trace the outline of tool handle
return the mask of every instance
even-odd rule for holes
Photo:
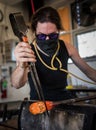
[[[22,36],[22,38],[21,38],[23,42],[24,42],[28,43],[28,39],[27,36]]]

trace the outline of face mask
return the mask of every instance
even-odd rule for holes
[[[58,44],[58,39],[49,40],[51,39],[47,40],[42,40],[36,39],[37,43],[37,44],[41,50],[48,54],[49,56],[53,56],[56,51],[58,45],[57,42]]]

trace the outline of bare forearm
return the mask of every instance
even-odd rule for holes
[[[96,70],[87,64],[80,56],[76,48],[70,44],[68,43],[66,44],[65,44],[68,51],[70,57],[73,61],[76,66],[88,77],[95,82],[96,82]]]
[[[11,82],[12,86],[16,88],[20,88],[20,87],[24,86],[27,81],[27,78],[28,68],[22,68],[19,66],[18,65],[12,74],[11,77]]]
[[[31,48],[30,44],[23,42],[19,42],[21,43],[18,43],[14,51],[14,53],[16,60],[17,66],[15,70],[13,72],[11,76],[11,80],[12,86],[16,87],[14,88],[19,88],[23,86],[24,86],[28,79],[27,75],[28,76],[29,67],[28,69],[28,62],[34,62],[32,63],[36,62],[36,57],[33,50],[32,51],[32,46]]]
[[[89,78],[95,82],[96,82],[96,70],[88,65],[83,59],[77,57],[75,60],[73,60],[75,64],[76,65],[77,65],[80,70]]]

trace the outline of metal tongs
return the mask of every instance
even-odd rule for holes
[[[28,32],[28,28],[25,23],[23,16],[20,12],[16,13],[11,13],[9,16],[9,17],[13,31],[16,36],[21,40],[19,41],[23,41],[27,43],[28,43],[27,32]],[[33,62],[29,63],[31,74],[31,76],[33,80],[34,85],[38,95],[39,99],[40,100],[44,102],[46,109],[47,116],[48,114],[49,116],[48,112],[44,96],[42,88],[38,75],[35,65],[35,63],[31,63]]]

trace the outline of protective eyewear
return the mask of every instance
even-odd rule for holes
[[[36,34],[37,39],[40,40],[46,40],[47,35],[48,36],[50,40],[58,39],[59,33],[53,33],[46,35],[48,34],[44,34],[43,33],[39,34]]]

